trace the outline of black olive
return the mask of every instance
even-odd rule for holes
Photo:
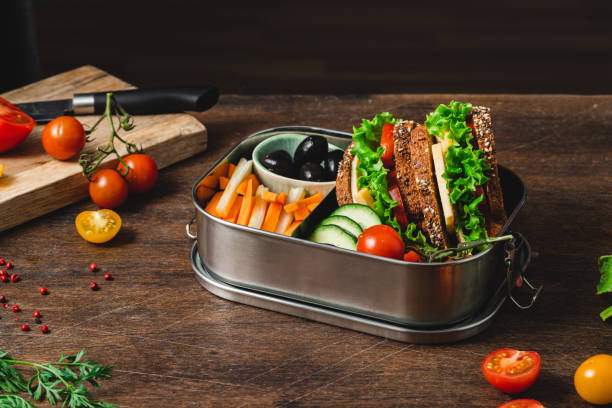
[[[343,157],[344,152],[341,150],[333,150],[328,152],[327,156],[324,161],[324,168],[328,174],[328,176],[330,179],[335,179],[337,175],[339,164]]]
[[[328,147],[327,140],[321,136],[310,136],[303,140],[295,151],[293,159],[296,168],[300,168],[304,163],[309,162],[319,163],[325,159],[328,151]]]
[[[300,180],[311,181],[323,181],[325,177],[325,172],[321,166],[317,163],[311,162],[306,162],[300,167],[298,175]]]
[[[277,150],[267,154],[262,160],[262,164],[268,169],[274,173],[287,177],[293,178],[295,175],[295,170],[289,153],[285,151],[281,150]]]

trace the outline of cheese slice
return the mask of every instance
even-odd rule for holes
[[[355,197],[354,198],[354,202],[372,207],[373,203],[374,203],[374,199],[370,193],[368,188],[364,188],[360,190],[359,190]]]
[[[359,190],[358,185],[357,168],[359,164],[358,156],[354,156],[354,157],[351,164],[351,172],[350,176],[351,188],[351,195],[353,202],[356,202],[356,197]]]
[[[439,143],[432,145],[431,149],[435,172],[443,214],[447,231],[449,235],[455,233],[455,211],[451,202],[449,193],[445,180],[442,175],[445,171],[445,167],[443,151],[443,143]]]

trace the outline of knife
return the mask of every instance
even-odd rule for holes
[[[214,106],[218,100],[219,90],[213,86],[194,86],[190,87],[155,88],[118,91],[111,91],[117,101],[129,114],[149,114],[180,113],[188,110],[202,112]],[[98,92],[96,93],[84,93],[74,94],[72,99],[20,103],[15,105],[30,116],[39,124],[47,123],[56,117],[64,115],[79,115],[102,114],[106,106],[106,92]]]

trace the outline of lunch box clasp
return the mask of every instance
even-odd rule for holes
[[[508,241],[505,247],[506,255],[504,259],[506,270],[508,296],[518,308],[525,310],[531,308],[544,287],[543,286],[535,287],[527,280],[525,273],[528,266],[531,260],[531,246],[522,234],[518,233],[513,233],[514,238],[510,241]],[[514,288],[526,288],[522,290],[529,292],[530,299],[528,304],[523,304],[518,301],[512,293]]]
[[[191,230],[191,226],[196,220],[196,218],[194,216],[186,225],[186,233],[188,237],[194,240],[197,239],[197,235],[192,233]]]

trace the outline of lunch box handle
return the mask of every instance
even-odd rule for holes
[[[505,245],[506,256],[504,260],[506,268],[506,272],[508,296],[518,308],[525,310],[531,308],[544,287],[543,286],[535,287],[527,280],[525,273],[528,266],[531,260],[531,247],[529,243],[521,233],[513,233],[514,238]],[[530,300],[528,304],[522,304],[515,298],[511,291],[516,288],[523,288],[530,292]]]
[[[191,226],[196,220],[196,218],[194,216],[186,225],[186,233],[188,237],[194,240],[197,239],[197,235],[192,233],[191,230]]]

